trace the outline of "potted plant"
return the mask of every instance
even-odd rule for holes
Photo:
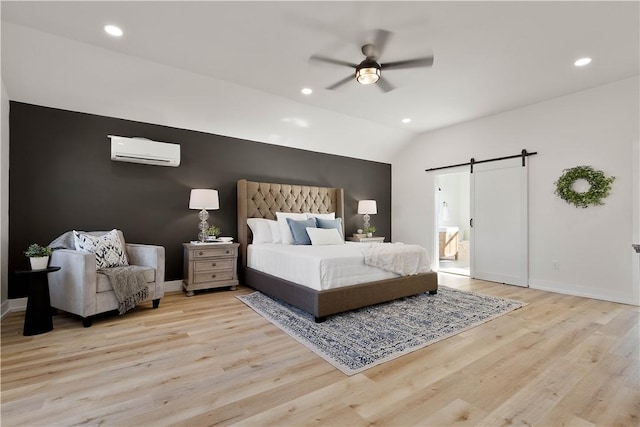
[[[215,239],[220,235],[221,231],[217,226],[211,225],[206,231],[206,232],[210,239]]]
[[[38,270],[47,268],[50,257],[52,253],[52,249],[49,247],[43,247],[36,243],[30,245],[26,251],[24,251],[25,256],[29,257],[32,270]]]
[[[376,230],[376,228],[372,226],[370,226],[363,229],[363,232],[366,233],[367,237],[372,237]]]

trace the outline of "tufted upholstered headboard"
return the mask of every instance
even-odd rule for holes
[[[255,218],[276,219],[276,212],[301,212],[324,213],[335,212],[336,217],[344,218],[344,193],[342,188],[335,188],[285,184],[258,182],[239,180],[237,184],[237,212],[238,240],[240,247],[241,266],[246,267],[246,261],[247,246],[251,241],[251,232],[247,225],[247,218]]]

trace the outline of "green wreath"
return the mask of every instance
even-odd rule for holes
[[[563,170],[561,177],[555,182],[556,186],[555,194],[567,202],[581,208],[586,208],[590,205],[603,205],[602,199],[606,198],[609,194],[611,190],[611,185],[615,179],[615,176],[608,177],[601,171],[593,169],[591,166],[579,166],[572,168]],[[572,188],[574,183],[579,179],[584,179],[589,183],[590,187],[586,192],[577,192]]]

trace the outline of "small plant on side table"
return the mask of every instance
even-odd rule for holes
[[[30,245],[24,253],[30,260],[32,270],[44,269],[47,268],[48,262],[50,257],[52,253],[52,249],[49,247],[44,247],[35,243]]]
[[[366,233],[367,237],[372,237],[376,230],[376,228],[372,226],[370,226],[363,229],[363,232]]]
[[[206,231],[207,235],[211,237],[216,238],[220,235],[221,231],[217,226],[210,226]]]

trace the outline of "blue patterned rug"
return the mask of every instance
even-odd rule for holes
[[[315,323],[313,316],[297,308],[258,292],[236,297],[262,316],[346,374],[351,375],[424,347],[474,327],[526,305],[521,302],[439,286],[437,295],[426,293],[330,316],[324,323]]]

